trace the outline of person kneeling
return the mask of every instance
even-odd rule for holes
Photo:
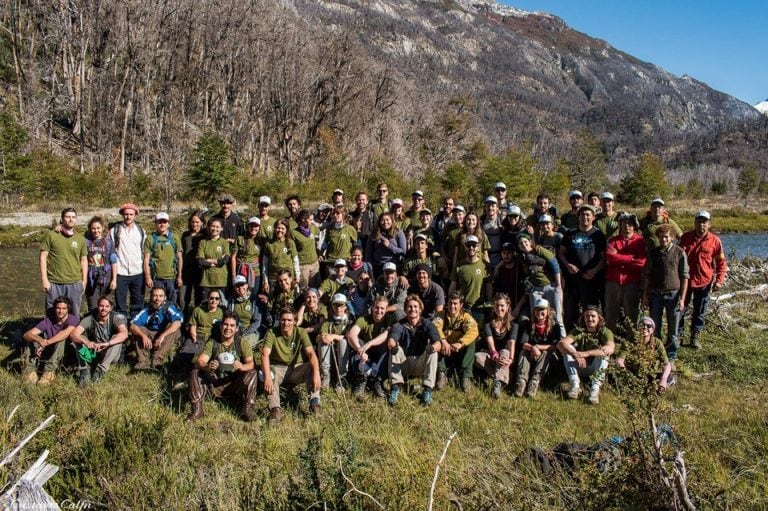
[[[213,336],[208,339],[199,355],[189,378],[189,396],[192,408],[187,420],[193,421],[204,416],[203,401],[208,392],[217,399],[229,394],[242,399],[241,418],[250,423],[254,418],[253,410],[258,389],[253,353],[249,342],[238,334],[238,316],[235,312],[225,311],[220,326],[220,340],[215,340]]]

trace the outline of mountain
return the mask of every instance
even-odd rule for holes
[[[687,76],[679,77],[567,26],[562,19],[547,13],[522,11],[486,0],[178,0],[168,2],[103,0],[83,3],[75,19],[69,10],[51,9],[46,2],[22,2],[0,10],[17,32],[0,37],[0,103],[17,105],[21,122],[37,143],[58,152],[76,155],[82,168],[108,168],[127,175],[135,170],[158,173],[168,190],[179,188],[178,169],[187,168],[192,146],[204,131],[215,131],[227,142],[234,164],[256,175],[285,172],[293,182],[339,167],[362,178],[380,163],[414,177],[430,169],[441,172],[453,161],[475,162],[478,156],[528,144],[545,170],[570,155],[580,133],[589,130],[600,142],[612,174],[623,174],[641,152],[654,151],[672,165],[765,163],[765,119],[755,108]]]
[[[763,114],[764,114],[768,115],[768,99],[764,100],[753,107],[756,109]]]

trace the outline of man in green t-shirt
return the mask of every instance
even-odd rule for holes
[[[470,235],[465,239],[466,262],[456,267],[452,273],[449,294],[457,292],[464,296],[464,307],[472,311],[472,315],[480,325],[483,321],[483,313],[481,307],[485,301],[490,301],[491,295],[491,287],[488,281],[489,273],[488,264],[480,258],[479,241],[477,237]]]
[[[570,331],[568,335],[558,343],[558,350],[565,355],[563,359],[570,385],[567,395],[568,399],[576,399],[581,395],[580,377],[586,377],[592,379],[588,400],[590,404],[598,404],[600,388],[605,378],[605,373],[608,366],[609,358],[615,350],[614,335],[605,325],[605,320],[598,307],[590,305],[586,307],[579,320],[577,327]]]
[[[163,287],[166,291],[167,300],[172,303],[176,303],[177,291],[182,285],[183,248],[179,235],[170,231],[169,214],[165,212],[158,212],[155,217],[156,230],[145,237],[143,249],[143,269],[146,288]]]
[[[192,408],[187,420],[194,421],[204,416],[203,401],[209,391],[214,398],[221,398],[228,394],[242,399],[241,418],[247,422],[254,420],[253,410],[258,388],[253,353],[249,343],[238,335],[238,316],[230,311],[225,311],[221,322],[220,331],[220,341],[210,337],[198,357],[189,379],[189,397]]]
[[[273,424],[279,423],[283,417],[280,400],[280,388],[291,388],[305,381],[310,397],[309,405],[312,415],[318,415],[320,411],[320,397],[321,379],[318,359],[306,331],[302,327],[297,327],[295,311],[290,307],[284,307],[279,314],[279,325],[267,332],[262,349],[261,371],[260,378],[264,378],[264,390],[268,397],[270,415],[268,420]],[[302,359],[302,355],[307,358],[306,363]]]
[[[46,294],[45,307],[46,311],[52,307],[55,299],[60,296],[66,296],[72,301],[72,312],[79,316],[82,298],[87,280],[88,269],[86,241],[83,235],[75,232],[77,214],[75,208],[65,208],[61,213],[60,224],[58,228],[45,233],[40,248],[39,264],[43,290]]]

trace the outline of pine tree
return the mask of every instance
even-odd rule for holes
[[[193,162],[188,172],[187,183],[191,194],[201,196],[209,201],[214,199],[218,194],[228,189],[235,175],[236,170],[230,160],[228,147],[224,140],[216,133],[212,131],[206,131],[197,142],[193,152]]]

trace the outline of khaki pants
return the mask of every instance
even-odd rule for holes
[[[423,386],[431,389],[435,387],[436,375],[439,361],[437,352],[429,353],[425,352],[418,356],[407,356],[399,345],[395,354],[390,355],[390,361],[389,376],[391,384],[403,384],[405,381],[405,377],[421,377]]]
[[[292,388],[304,382],[306,385],[307,391],[310,395],[310,400],[321,397],[319,390],[313,390],[313,370],[311,364],[307,362],[291,366],[281,365],[270,365],[271,369],[274,374],[273,383],[273,392],[268,395],[268,405],[270,409],[281,407],[280,398],[280,388]]]
[[[26,367],[24,372],[38,372],[42,370],[42,373],[55,372],[59,367],[64,357],[65,352],[65,348],[67,341],[64,340],[45,347],[39,357],[36,357],[35,352],[37,344],[26,343],[23,349],[22,357],[26,362]]]
[[[148,350],[144,349],[141,338],[135,335],[132,335],[137,355],[137,365],[142,366],[147,366],[150,362],[149,357],[151,357],[151,365],[154,366],[162,365],[168,354],[174,346],[176,341],[180,338],[180,331],[167,335],[159,347],[155,348],[154,345]],[[161,332],[150,331],[144,327],[139,327],[145,335],[146,335],[153,341]]]
[[[304,265],[300,265],[299,284],[302,290],[308,287],[317,287],[319,283],[320,264],[317,260],[316,262]]]
[[[500,381],[506,385],[509,383],[511,365],[505,367],[492,360],[491,355],[486,352],[479,352],[474,355],[475,366],[483,368],[489,376],[493,376],[495,381]],[[499,351],[500,359],[510,359],[510,351],[505,349]]]

